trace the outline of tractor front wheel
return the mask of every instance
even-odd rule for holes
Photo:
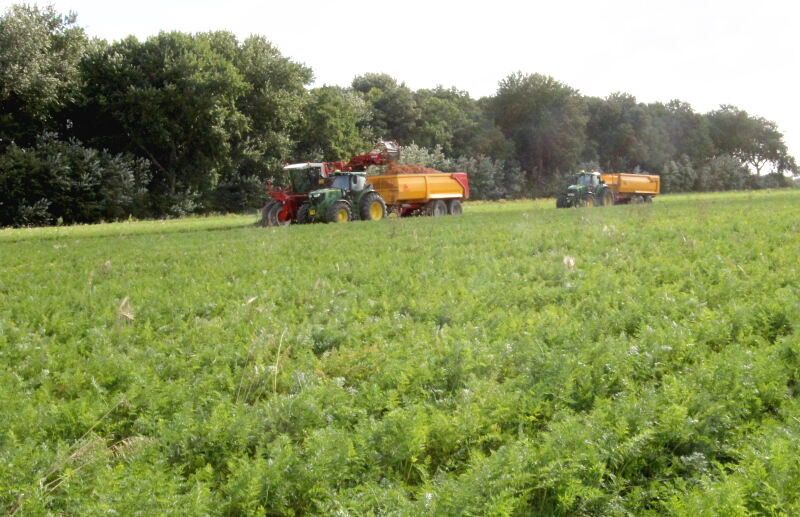
[[[360,216],[362,220],[373,221],[380,220],[386,217],[386,205],[382,197],[376,192],[370,192],[365,194],[361,204]]]
[[[340,223],[349,222],[352,218],[352,212],[349,204],[344,201],[337,201],[331,205],[326,214],[326,221],[330,223]]]
[[[306,202],[299,207],[297,217],[297,222],[300,224],[306,224],[311,222],[309,215],[310,203]]]

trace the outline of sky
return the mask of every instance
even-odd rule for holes
[[[242,38],[252,34],[264,35],[287,56],[314,69],[315,85],[349,85],[354,76],[369,72],[386,72],[414,89],[441,85],[467,91],[475,98],[494,94],[501,79],[514,72],[548,74],[587,95],[604,97],[614,92],[628,92],[644,103],[681,99],[703,113],[728,103],[777,123],[793,155],[800,159],[800,41],[800,3],[787,0],[692,0],[658,0],[460,1],[411,0],[386,2],[356,0],[322,1],[294,0],[277,2],[245,0],[209,1],[172,0],[124,2],[103,0],[48,0],[61,12],[74,11],[88,34],[112,41],[132,34],[142,39],[166,29],[193,32],[227,29]],[[0,0],[0,11],[16,2]]]

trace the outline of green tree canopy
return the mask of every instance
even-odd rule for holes
[[[758,117],[751,116],[745,111],[731,105],[723,105],[720,109],[709,113],[708,118],[711,128],[710,132],[717,154],[728,154],[735,157],[752,170],[757,175],[761,175],[766,166],[775,172],[797,172],[797,165],[793,157],[789,155],[787,147],[783,140],[783,136],[774,122]]]
[[[503,133],[515,144],[517,157],[531,180],[541,180],[572,168],[579,162],[585,145],[586,107],[583,99],[576,90],[547,76],[537,74],[527,75],[516,73],[502,80],[492,103],[494,120]]]
[[[82,28],[76,26],[76,14],[60,15],[51,7],[42,8],[25,5],[13,5],[0,19],[0,148],[11,141],[24,145],[31,145],[43,130],[53,129],[55,114],[77,98],[80,92],[80,79],[79,63],[87,47],[87,39]]]

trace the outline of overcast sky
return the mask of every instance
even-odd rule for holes
[[[367,72],[386,72],[414,89],[439,85],[454,86],[478,97],[495,93],[498,81],[513,71],[548,74],[588,95],[603,96],[623,90],[646,102],[680,99],[691,103],[697,111],[708,111],[729,103],[778,123],[793,154],[800,159],[800,105],[796,92],[800,90],[800,9],[790,0],[731,1],[689,0],[655,1],[636,0],[486,1],[426,1],[412,0],[389,2],[350,0],[319,2],[296,0],[284,2],[229,0],[224,2],[176,0],[121,2],[93,0],[51,0],[58,11],[75,11],[90,35],[112,40],[131,34],[143,39],[162,30],[198,31],[229,30],[243,38],[254,33],[264,35],[286,55],[313,68],[316,84],[348,85],[354,76]],[[15,1],[0,0],[3,10]]]

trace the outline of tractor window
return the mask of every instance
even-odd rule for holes
[[[345,175],[341,175],[335,177],[332,184],[332,188],[336,188],[346,190],[350,190],[350,177]]]
[[[365,188],[366,184],[366,179],[364,176],[358,175],[353,177],[353,180],[352,189],[357,192],[361,191]]]
[[[587,175],[580,175],[579,174],[577,184],[583,186],[589,186],[591,183],[591,176]]]
[[[318,167],[308,167],[310,168],[296,169],[291,171],[291,178],[292,188],[294,192],[307,192],[312,189],[315,188],[321,175],[321,169]]]

